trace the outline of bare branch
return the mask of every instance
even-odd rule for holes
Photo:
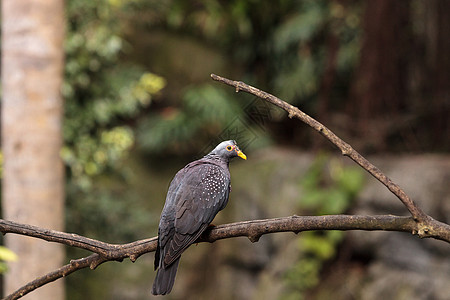
[[[393,193],[399,198],[409,211],[415,220],[420,221],[424,221],[427,217],[425,213],[416,205],[402,189],[376,167],[356,151],[347,143],[342,140],[329,129],[322,124],[300,110],[296,107],[268,93],[246,84],[240,81],[234,81],[214,74],[210,74],[212,79],[226,84],[235,87],[236,92],[243,91],[252,94],[277,106],[288,112],[289,119],[290,118],[296,117],[320,133],[340,150],[342,154],[349,157],[363,168],[388,188]]]
[[[0,231],[4,234],[9,233],[13,233],[41,239],[52,242],[55,242],[78,248],[84,249],[98,254],[110,260],[119,259],[123,259],[123,254],[127,254],[128,249],[134,249],[132,254],[136,254],[140,250],[141,254],[152,251],[156,248],[156,238],[145,239],[126,244],[111,244],[81,236],[76,234],[57,231],[11,221],[0,219]],[[147,245],[149,242],[152,246],[149,248],[143,248],[142,250],[143,245]]]
[[[298,233],[303,231],[320,230],[364,230],[371,231],[376,230],[409,232],[413,234],[419,234],[420,230],[417,222],[410,217],[394,216],[390,215],[370,216],[348,215],[328,215],[324,216],[295,216],[279,218],[247,221],[233,223],[216,226],[208,229],[196,242],[214,242],[218,240],[243,236],[256,243],[262,235],[279,232],[291,232]],[[121,261],[127,257],[134,262],[137,258],[146,253],[155,251],[157,237],[145,239],[122,245],[105,243],[100,241],[73,234],[65,233],[8,221],[0,220],[0,232],[5,233],[15,233],[60,243],[96,252],[88,257],[71,261],[71,263],[32,281],[6,297],[5,299],[19,299],[24,295],[48,283],[68,275],[80,269],[88,267],[94,269],[105,261]],[[446,241],[450,243],[450,230],[446,229],[438,235],[433,237]],[[431,237],[431,235],[424,235],[420,237]]]
[[[53,230],[44,229],[36,226],[17,223],[16,222],[0,219],[0,231],[3,233],[14,233],[42,239],[48,241],[52,242],[56,242],[70,246],[79,248],[87,250],[104,255],[106,255],[107,252],[112,250],[114,246],[110,244],[80,236],[76,234],[72,234]]]
[[[5,297],[4,300],[9,300],[18,299],[22,297],[40,287],[46,284],[54,281],[58,279],[66,276],[76,271],[89,266],[94,262],[98,260],[103,259],[97,254],[93,254],[88,257],[73,261],[71,263],[32,281],[23,286],[11,294]]]

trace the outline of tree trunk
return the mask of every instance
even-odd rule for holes
[[[2,188],[2,204],[3,218],[62,231],[64,222],[63,214],[64,200],[64,170],[59,153],[62,142],[61,124],[63,109],[63,102],[60,92],[63,76],[64,0],[2,0],[2,87],[3,91],[2,108],[2,146],[4,157],[4,166]],[[12,235],[6,235],[6,246],[19,255],[19,260],[9,264],[9,270],[5,277],[4,294],[8,294],[28,282],[62,265],[64,257],[64,248],[58,244],[51,244],[35,239]],[[63,281],[57,281],[25,297],[25,299],[64,299]]]

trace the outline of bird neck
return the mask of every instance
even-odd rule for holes
[[[225,164],[227,168],[229,165],[229,159],[227,159],[215,154],[209,153],[203,158],[214,161],[222,165]]]

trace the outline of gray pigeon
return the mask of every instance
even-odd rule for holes
[[[205,230],[219,211],[226,207],[230,191],[230,180],[229,163],[232,158],[239,156],[245,160],[246,156],[238,147],[234,140],[228,140],[221,143],[207,155],[200,159],[190,163],[177,172],[170,185],[160,220],[158,234],[158,243],[154,262],[155,270],[158,269],[153,285],[152,294],[157,295],[169,294],[172,289],[181,255]]]

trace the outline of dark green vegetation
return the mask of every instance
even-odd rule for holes
[[[252,151],[272,144],[311,150],[326,148],[321,137],[278,111],[247,95],[239,94],[210,80],[209,73],[215,73],[252,84],[296,105],[322,122],[362,152],[448,152],[448,96],[450,40],[441,30],[450,19],[445,1],[380,1],[376,8],[372,2],[354,1],[226,1],[70,0],[66,2],[67,24],[65,83],[63,92],[66,102],[64,133],[65,144],[62,155],[67,167],[67,231],[111,242],[123,242],[155,235],[159,216],[167,187],[175,171],[187,162],[202,155],[219,140],[236,139],[251,160]],[[303,214],[328,214],[345,212],[362,184],[358,174],[345,167],[322,187],[323,163],[320,158],[315,166],[302,181],[300,188],[306,193],[298,206]],[[306,233],[300,244],[302,255],[285,277],[290,289],[286,297],[297,295],[315,286],[323,263],[332,258],[342,237],[342,233]],[[128,280],[148,282],[148,293],[153,272],[125,263],[101,265],[99,272],[81,271],[67,278],[69,299],[111,298],[111,291],[104,287],[123,271],[132,270]],[[69,257],[84,255],[69,248]],[[378,26],[386,36],[374,31]],[[295,280],[303,277],[301,285]]]
[[[316,215],[341,214],[346,212],[363,186],[364,181],[363,172],[355,166],[351,167],[343,166],[341,161],[336,159],[331,159],[325,155],[319,155],[301,182],[303,193],[302,197],[298,205],[302,214]],[[297,262],[286,272],[286,279],[287,291],[282,299],[304,299],[304,293],[318,285],[320,280],[320,272],[324,264],[336,256],[337,247],[344,237],[344,232],[338,231],[311,231],[302,233],[302,237],[298,239],[299,255]]]

